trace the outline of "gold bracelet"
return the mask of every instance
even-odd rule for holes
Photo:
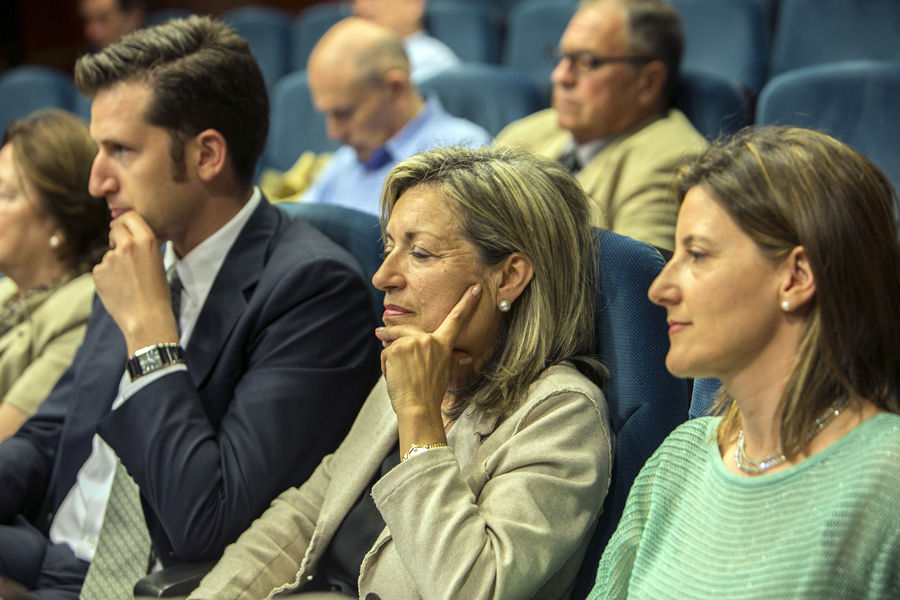
[[[448,447],[448,443],[436,443],[434,444],[426,444],[422,445],[418,444],[412,444],[408,451],[401,457],[401,462],[404,462],[414,455],[424,452],[431,449],[444,447]]]

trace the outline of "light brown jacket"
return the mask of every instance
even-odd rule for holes
[[[598,388],[569,365],[549,367],[532,385],[522,406],[503,422],[469,409],[458,420],[447,435],[451,448],[432,449],[396,466],[375,484],[371,493],[387,525],[363,560],[358,581],[360,597],[388,600],[453,598],[482,599],[567,598],[610,482],[612,442],[604,399]],[[227,552],[190,598],[211,600],[268,598],[275,592],[296,588],[314,577],[319,561],[338,526],[370,482],[384,458],[397,444],[397,423],[383,379],[374,388],[347,437],[335,453],[327,457],[304,485],[285,491]]]

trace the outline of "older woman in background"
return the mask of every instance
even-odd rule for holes
[[[83,121],[61,110],[45,110],[13,123],[5,133],[0,151],[0,272],[6,276],[0,284],[0,440],[10,436],[39,406],[70,362],[83,337],[94,291],[90,270],[102,255],[107,243],[109,214],[103,201],[91,197],[86,188],[96,148]]]
[[[372,282],[385,293],[384,327],[375,331],[383,344],[382,379],[373,390],[344,442],[301,487],[286,491],[229,549],[192,598],[264,598],[284,589],[329,590],[348,596],[391,598],[567,598],[610,480],[612,441],[600,384],[605,369],[591,358],[594,254],[585,193],[557,163],[515,151],[443,149],[417,155],[396,166],[386,180],[382,198],[385,257]]]
[[[898,413],[898,366],[900,362],[900,282],[896,195],[886,177],[857,151],[821,133],[796,128],[768,128],[744,132],[714,147],[679,176],[680,203],[674,256],[649,290],[650,298],[667,309],[671,347],[666,359],[669,370],[680,377],[718,377],[724,386],[717,404],[719,416],[696,419],[676,429],[644,467],[631,490],[622,519],[602,558],[591,598],[870,599],[896,597],[900,584],[900,420]]]

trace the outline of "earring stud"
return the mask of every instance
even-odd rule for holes
[[[781,302],[781,309],[785,312],[789,312],[791,309],[790,303],[786,300],[785,300]]]
[[[59,247],[61,242],[59,236],[54,234],[49,239],[49,244],[51,248],[55,249]]]
[[[501,299],[498,304],[498,309],[502,312],[509,312],[511,305],[509,301],[505,299]]]

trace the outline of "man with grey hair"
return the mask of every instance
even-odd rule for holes
[[[589,0],[582,3],[564,31],[556,55],[557,65],[553,72],[553,107],[512,123],[497,136],[494,144],[519,146],[565,163],[577,176],[594,201],[592,223],[670,250],[673,246],[677,207],[669,188],[677,165],[704,149],[706,142],[682,113],[671,107],[684,40],[679,18],[672,6],[662,0]]]
[[[436,147],[461,145],[475,147],[490,144],[490,136],[479,126],[446,113],[435,96],[426,101],[410,81],[408,60],[400,38],[391,30],[363,19],[351,17],[336,24],[324,35],[311,53],[307,70],[313,105],[325,116],[328,136],[343,143],[309,189],[301,196],[301,201],[339,204],[378,215],[378,202],[384,177],[396,163],[416,153]]]

